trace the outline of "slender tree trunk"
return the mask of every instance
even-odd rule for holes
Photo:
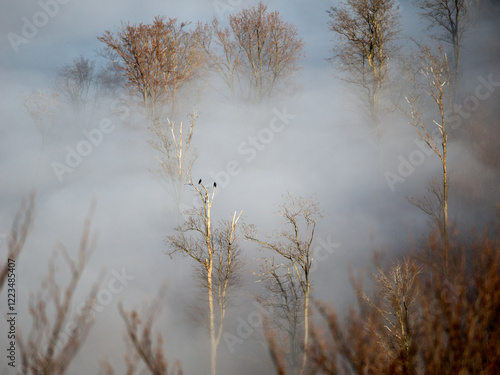
[[[380,124],[379,111],[379,103],[380,91],[377,83],[375,81],[373,85],[372,100],[372,105],[371,112],[373,124],[374,124],[377,141],[380,144],[382,137],[382,132]]]
[[[145,112],[146,116],[147,123],[148,127],[149,128],[154,125],[154,115],[152,111],[151,104],[150,106],[148,95],[146,91],[143,95]]]
[[[181,223],[182,213],[182,208],[183,188],[183,184],[182,175],[180,176],[178,176],[177,189],[177,202],[178,220],[179,224]]]
[[[371,97],[371,115],[373,124],[375,128],[376,138],[379,143],[381,139],[381,134],[379,114],[379,102],[381,83],[381,67],[377,66],[373,56],[368,56],[368,63],[372,70],[372,80],[373,78]]]
[[[404,305],[404,309],[401,310],[400,324],[401,326],[401,340],[404,352],[403,369],[403,373],[410,375],[415,374],[415,364],[414,358],[415,356],[412,352],[411,348],[412,344],[412,333],[409,322],[410,321],[409,312],[408,308],[406,304],[405,299],[403,299]]]
[[[212,280],[212,273],[213,265],[211,260],[207,269],[207,274],[208,296],[209,307],[210,323],[210,328],[211,350],[211,375],[215,375],[216,373],[217,344],[215,334],[214,309],[213,299]]]
[[[300,375],[304,374],[305,369],[307,361],[307,354],[309,334],[309,326],[308,322],[309,318],[309,295],[310,287],[308,279],[306,282],[306,292],[304,298],[304,329],[303,348],[303,352]]]
[[[449,251],[448,228],[448,201],[448,190],[447,167],[447,143],[446,120],[444,112],[444,108],[441,103],[440,108],[442,123],[442,159],[443,177],[443,195],[442,199],[443,221],[442,225],[443,225],[442,231],[443,239],[443,243],[445,255],[445,275],[448,275],[449,265]],[[441,93],[440,103],[444,102]]]
[[[465,2],[461,6],[458,0],[455,0],[454,8],[455,14],[454,25],[454,29],[452,29],[452,40],[454,51],[455,63],[455,67],[454,78],[456,79],[458,75],[459,71],[460,45],[460,30],[459,26],[466,20],[460,18],[460,14],[466,12],[468,7]]]
[[[446,133],[444,133],[443,146],[443,234],[445,257],[445,274],[448,275],[449,265],[449,251],[448,228],[448,201],[447,203],[448,195],[447,165],[446,156],[447,149],[446,138]]]
[[[373,73],[373,80],[371,96],[370,100],[371,108],[371,118],[375,131],[375,135],[377,143],[378,149],[379,165],[381,170],[385,170],[384,166],[384,162],[382,142],[382,131],[380,117],[380,100],[381,88],[382,86],[380,80],[380,67],[373,65],[372,69]],[[373,64],[373,61],[370,62]]]
[[[213,249],[211,241],[211,202],[209,201],[207,195],[206,204],[207,204],[206,211],[205,226],[206,224],[206,243],[209,257],[206,261],[207,279],[208,297],[209,309],[210,329],[211,351],[211,375],[216,375],[217,344],[215,332],[215,322],[214,311],[212,271],[213,271]]]
[[[453,40],[454,53],[455,61],[455,79],[459,72],[459,67],[460,51],[460,47],[459,42],[458,35],[454,35]]]
[[[182,212],[181,211],[181,207],[183,192],[183,158],[182,149],[183,145],[182,140],[182,122],[180,123],[179,140],[179,144],[177,152],[178,164],[177,169],[177,199],[178,219],[180,220]],[[173,127],[174,125],[172,123],[172,135],[174,135],[174,131]]]

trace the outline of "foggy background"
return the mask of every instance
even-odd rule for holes
[[[164,351],[169,361],[179,360],[186,374],[209,373],[209,339],[204,327],[190,317],[195,287],[190,260],[177,256],[170,260],[164,240],[178,224],[175,197],[150,171],[157,167],[157,152],[146,143],[149,138],[145,120],[131,112],[124,121],[111,112],[112,100],[105,101],[86,129],[96,129],[103,118],[110,119],[115,129],[59,183],[50,163],[65,161],[67,145],[73,148],[84,138],[76,120],[63,111],[49,134],[42,152],[40,135],[23,105],[21,95],[37,88],[52,88],[57,68],[82,55],[102,65],[106,61],[95,53],[103,45],[96,39],[106,30],[115,30],[121,21],[150,23],[157,14],[192,22],[211,20],[216,12],[212,1],[71,1],[61,6],[57,14],[15,53],[7,38],[9,31],[21,35],[22,17],[31,18],[40,8],[38,2],[3,2],[0,6],[0,91],[0,253],[3,260],[7,251],[6,238],[23,197],[36,190],[36,215],[34,227],[16,264],[18,331],[26,335],[32,323],[27,308],[29,293],[38,289],[56,242],[61,241],[73,256],[77,251],[84,221],[93,197],[98,201],[92,227],[99,232],[99,242],[77,290],[74,303],[81,304],[101,271],[106,272],[103,288],[113,276],[113,269],[134,278],[98,313],[88,339],[69,370],[71,374],[98,373],[98,360],[107,359],[120,374],[124,367],[124,326],[116,306],[121,301],[126,309],[137,308],[153,297],[164,280],[169,288],[161,317],[156,324],[165,337]],[[423,195],[429,177],[439,176],[441,165],[433,153],[391,192],[383,173],[396,173],[401,156],[407,160],[418,136],[405,118],[395,114],[387,115],[380,146],[349,87],[333,76],[334,68],[326,59],[331,56],[334,36],[328,29],[326,10],[337,1],[269,1],[269,10],[278,10],[284,20],[294,24],[305,43],[305,57],[296,79],[302,88],[265,105],[233,104],[208,86],[197,103],[198,119],[193,141],[199,155],[192,171],[193,180],[219,184],[213,207],[214,222],[243,210],[244,222],[255,224],[262,235],[280,228],[280,219],[275,213],[284,193],[316,198],[325,214],[317,228],[315,238],[339,244],[331,256],[320,262],[313,276],[313,298],[333,303],[343,312],[354,298],[347,274],[348,266],[365,267],[371,264],[374,250],[398,253],[415,248],[428,232],[427,216],[407,202],[406,197]],[[467,236],[473,226],[482,229],[495,215],[494,204],[499,201],[499,160],[484,164],[470,140],[460,136],[449,143],[450,197],[449,212],[461,235]],[[464,96],[473,95],[480,76],[499,82],[499,6],[486,3],[480,22],[469,28],[462,54]],[[218,365],[220,374],[272,373],[272,366],[259,328],[231,353],[221,340]],[[253,243],[240,241],[246,261],[243,286],[228,313],[225,331],[235,335],[239,317],[245,320],[255,309],[254,296],[262,291],[252,272],[258,269],[262,255]],[[237,148],[251,136],[256,136],[275,116],[275,110],[296,116],[250,161]],[[413,6],[401,0],[403,33],[424,39],[422,22]],[[493,113],[491,126],[499,127],[498,90],[476,111]],[[231,159],[237,161],[242,171],[226,182],[221,173]],[[5,318],[0,320],[0,349],[7,345]],[[15,373],[1,356],[0,374]],[[184,204],[189,205],[194,195],[187,185],[184,191]],[[4,289],[0,295],[0,305],[5,313],[7,297]],[[257,2],[242,0],[234,12]],[[64,276],[64,262],[59,262],[62,280]],[[498,142],[496,129],[489,142]],[[411,44],[402,39],[403,48]],[[188,121],[185,117],[171,120]]]

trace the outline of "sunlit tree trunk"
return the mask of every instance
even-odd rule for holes
[[[447,164],[447,136],[445,128],[444,115],[443,118],[443,131],[444,129],[443,138],[443,142],[442,146],[443,152],[442,162],[443,176],[443,234],[445,257],[445,273],[448,274],[449,270],[449,253],[450,251],[449,246],[448,223],[448,187]]]
[[[451,113],[453,93],[453,74],[449,66],[447,57],[442,48],[438,48],[438,54],[433,54],[429,47],[421,47],[419,58],[421,63],[419,72],[423,75],[423,82],[412,78],[417,90],[426,94],[439,113],[437,121],[424,115],[425,111],[419,106],[418,93],[406,98],[411,110],[406,113],[419,136],[429,149],[438,156],[442,165],[442,184],[436,180],[431,180],[429,189],[437,203],[430,200],[426,196],[422,199],[411,198],[410,202],[432,217],[442,237],[444,256],[443,272],[447,275],[449,271],[449,254],[448,211],[448,192],[447,155],[447,143],[449,130],[446,126],[447,119],[446,113]],[[432,121],[435,128],[432,131],[426,123]]]
[[[258,239],[255,226],[247,226],[246,238],[259,244],[262,248],[278,254],[285,259],[287,264],[276,265],[266,259],[264,272],[261,276],[265,282],[272,298],[267,303],[274,308],[276,316],[275,321],[279,322],[279,319],[286,319],[288,328],[284,331],[290,335],[291,345],[288,361],[300,374],[304,374],[308,358],[309,331],[310,299],[311,284],[310,275],[312,264],[312,244],[317,221],[323,216],[316,202],[311,199],[296,198],[288,194],[284,195],[285,202],[280,206],[279,215],[285,219],[285,223],[289,226],[289,230],[280,232],[275,236],[279,241],[275,242],[269,242]],[[301,320],[299,315],[303,314],[303,332],[296,328]],[[295,343],[300,343],[302,351],[301,355],[296,349],[298,345]],[[280,272],[281,268],[286,268],[286,273]],[[280,323],[277,327],[283,327]]]
[[[306,290],[304,298],[304,327],[303,348],[303,352],[300,373],[304,374],[305,369],[307,362],[307,356],[309,336],[309,303],[310,283],[308,279],[306,282]]]
[[[235,286],[237,282],[238,261],[234,235],[237,222],[241,214],[234,213],[232,221],[224,221],[221,226],[212,230],[211,209],[215,192],[215,185],[210,196],[208,188],[200,182],[196,187],[190,180],[190,184],[195,189],[202,201],[202,207],[192,209],[187,211],[188,216],[185,222],[177,228],[178,236],[167,236],[174,249],[169,255],[180,252],[196,261],[200,267],[201,273],[206,290],[202,290],[207,295],[208,309],[208,326],[210,337],[210,375],[215,375],[217,370],[217,357],[218,347],[222,335],[227,304],[228,289]],[[185,236],[187,232],[192,232],[193,238]],[[219,308],[217,315],[217,303]],[[194,239],[194,235],[199,236]]]

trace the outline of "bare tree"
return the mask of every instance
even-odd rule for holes
[[[386,330],[385,334],[374,331],[372,326],[372,332],[378,339],[381,346],[395,367],[399,368],[403,374],[416,374],[416,341],[415,326],[417,310],[415,306],[418,291],[417,286],[420,269],[415,262],[409,259],[394,263],[388,273],[379,268],[374,277],[376,284],[376,292],[380,295],[374,300],[370,299],[365,292],[361,291],[363,299],[378,312],[383,319]]]
[[[155,375],[182,375],[183,373],[179,363],[175,363],[170,372],[169,367],[163,351],[163,337],[160,331],[156,331],[156,343],[154,339],[154,324],[161,312],[161,308],[164,301],[166,289],[164,284],[159,290],[157,295],[153,301],[146,305],[141,313],[136,310],[126,311],[121,304],[119,308],[120,313],[125,323],[125,336],[128,350],[125,358],[127,367],[126,374],[131,375],[140,374],[144,371],[138,371],[139,364],[143,363],[148,373]],[[101,363],[101,374],[105,374],[110,375],[114,374],[114,368],[107,362]]]
[[[200,45],[207,59],[207,66],[209,70],[216,73],[223,81],[228,88],[233,99],[236,95],[237,85],[242,70],[241,51],[235,40],[229,27],[223,27],[215,16],[211,23],[204,24],[199,23],[197,27],[200,37]]]
[[[339,323],[334,309],[325,307],[323,303],[318,304],[321,313],[326,320],[328,336],[318,328],[313,329],[310,350],[313,366],[310,373],[333,374],[444,374],[448,375],[464,373],[473,374],[494,373],[500,364],[500,358],[491,355],[493,348],[499,345],[500,335],[500,324],[497,318],[500,307],[500,221],[500,205],[497,204],[498,219],[496,225],[482,234],[475,234],[473,242],[456,239],[452,243],[452,255],[449,273],[436,272],[432,264],[419,262],[420,254],[396,262],[388,271],[380,270],[376,274],[373,297],[367,298],[361,283],[355,285],[358,296],[358,309],[351,308],[345,322]],[[434,241],[432,233],[429,237],[429,246],[436,252],[443,251],[443,243]]]
[[[182,122],[178,125],[168,119],[165,124],[159,119],[153,121],[150,130],[154,137],[149,142],[152,147],[161,153],[159,160],[160,168],[156,170],[156,174],[159,178],[166,179],[170,181],[177,196],[177,202],[179,210],[181,206],[183,187],[191,178],[191,168],[197,156],[196,150],[190,148],[197,117],[196,112],[188,116],[189,122],[189,129],[184,128]]]
[[[329,23],[330,29],[338,37],[339,45],[334,49],[332,61],[336,62],[341,72],[347,74],[341,77],[349,83],[359,86],[365,90],[370,116],[376,128],[377,135],[380,131],[379,127],[380,117],[380,96],[388,82],[388,67],[390,59],[395,58],[398,48],[396,42],[400,34],[399,9],[393,0],[345,0],[341,7],[331,7],[327,12],[332,19]]]
[[[116,98],[118,94],[120,94],[125,85],[125,80],[118,63],[111,61],[106,64],[102,65],[97,71],[95,76],[94,85],[95,89],[94,100],[94,104],[101,100],[107,96],[112,98]]]
[[[89,111],[90,116],[95,112],[102,101],[107,95],[112,96],[123,84],[123,79],[116,63],[111,62],[98,69],[95,62],[81,55],[71,63],[63,65],[57,69],[57,77],[55,81],[56,90],[63,100],[65,100],[78,115],[82,115]]]
[[[265,319],[270,319],[272,324],[276,331],[269,327],[269,332],[265,332],[268,341],[274,337],[280,341],[282,347],[283,355],[276,354],[276,359],[282,357],[286,359],[291,367],[296,370],[300,369],[302,360],[301,355],[303,348],[303,340],[301,340],[302,323],[304,322],[304,305],[305,299],[304,291],[295,271],[291,265],[281,263],[276,265],[273,260],[264,259],[264,264],[259,281],[263,283],[268,294],[259,298],[260,303],[271,308],[273,312],[271,316]]]
[[[145,107],[148,126],[153,136],[150,142],[153,148],[161,152],[160,167],[157,174],[163,178],[166,177],[173,185],[179,208],[181,203],[183,185],[190,177],[190,171],[197,153],[190,153],[190,147],[196,121],[196,113],[189,115],[190,126],[187,132],[181,121],[179,126],[168,118],[164,121],[164,110],[168,109],[175,115],[175,104],[180,89],[189,84],[194,77],[199,75],[204,63],[204,57],[199,46],[199,30],[189,32],[185,30],[188,23],[184,22],[178,25],[177,19],[166,20],[158,15],[152,25],[123,23],[115,35],[108,30],[98,39],[107,45],[103,53],[114,61],[118,61],[133,94],[139,94]]]
[[[283,346],[278,344],[277,339],[275,331],[270,327],[266,315],[263,318],[263,327],[265,336],[268,343],[270,355],[273,363],[276,370],[276,375],[286,375],[286,370],[287,368],[285,359],[285,355],[284,351]]]
[[[433,198],[415,199],[410,199],[410,202],[431,216],[440,232],[444,243],[444,272],[448,273],[449,253],[449,245],[448,232],[449,228],[448,217],[448,191],[449,187],[447,165],[448,138],[451,131],[448,125],[449,115],[452,111],[452,76],[447,57],[442,48],[438,47],[437,53],[433,53],[429,47],[420,47],[420,54],[414,59],[418,59],[418,73],[411,75],[412,82],[417,91],[405,98],[409,106],[409,110],[403,110],[409,118],[411,124],[416,130],[418,135],[429,148],[439,157],[442,167],[442,182],[438,183],[432,180],[429,186]],[[425,100],[430,101],[432,109],[427,112],[422,108]],[[424,101],[420,96],[424,93]]]
[[[430,28],[438,31],[436,38],[452,45],[454,53],[454,73],[458,74],[459,70],[460,50],[462,45],[463,37],[468,25],[468,19],[469,7],[473,1],[470,0],[414,0],[415,5],[422,10],[421,16],[430,22]],[[476,4],[478,7],[479,1],[477,0]]]
[[[29,114],[39,131],[42,139],[42,150],[44,149],[45,145],[46,134],[54,125],[55,118],[58,110],[61,104],[57,93],[41,89],[34,89],[30,95],[26,95],[22,94],[23,102],[24,105]]]
[[[441,272],[434,272],[434,267],[426,262],[420,263],[420,253],[414,253],[387,266],[381,266],[380,257],[376,258],[377,273],[373,274],[375,283],[364,287],[361,278],[355,278],[351,272],[351,281],[357,294],[357,304],[347,311],[344,318],[339,318],[335,309],[320,301],[316,304],[324,322],[323,327],[318,324],[311,328],[310,344],[308,348],[309,357],[308,374],[350,375],[363,374],[398,375],[421,374],[477,374],[494,373],[500,364],[497,354],[500,337],[500,323],[497,318],[500,307],[500,204],[497,204],[497,224],[482,234],[475,234],[473,241],[453,241],[453,255],[448,276]],[[284,361],[283,344],[265,321],[264,327],[269,349],[277,374],[284,375],[288,373]],[[443,251],[441,242],[435,242],[431,233],[428,246],[436,247],[435,252]]]
[[[203,54],[199,52],[197,31],[189,32],[184,29],[189,24],[185,21],[179,25],[176,18],[166,21],[164,17],[157,16],[151,25],[123,23],[116,33],[107,30],[98,40],[106,45],[103,54],[112,60],[118,62],[126,78],[128,86],[134,95],[139,94],[145,108],[148,121],[150,122],[161,117],[161,110],[169,103],[173,108],[179,89],[195,77],[203,63]]]
[[[231,290],[238,284],[240,261],[236,232],[236,226],[241,214],[234,213],[231,221],[224,221],[216,229],[212,230],[211,210],[215,193],[215,183],[210,195],[209,190],[200,180],[199,187],[191,183],[201,201],[202,206],[198,208],[193,208],[187,211],[188,219],[177,228],[178,233],[174,236],[168,236],[168,244],[174,249],[168,254],[171,256],[178,252],[193,259],[198,267],[198,276],[201,276],[202,284],[207,297],[208,313],[211,348],[211,374],[216,375],[217,357],[217,350],[223,331],[224,320]]]
[[[253,226],[248,226],[245,237],[250,240],[259,244],[263,250],[267,250],[282,257],[287,262],[284,266],[284,272],[274,265],[274,261],[264,267],[269,274],[270,288],[274,295],[274,300],[270,302],[278,313],[283,315],[288,322],[288,332],[294,334],[298,333],[296,326],[299,319],[304,321],[300,342],[302,346],[302,357],[299,364],[300,373],[304,372],[307,360],[307,351],[309,336],[309,302],[312,285],[310,275],[312,264],[312,245],[317,221],[323,216],[318,204],[311,199],[297,198],[288,193],[283,196],[285,202],[280,206],[278,214],[283,217],[285,225],[289,226],[289,230],[284,230],[274,235],[278,240],[269,242],[259,239]],[[292,356],[297,354],[296,338],[290,337]]]
[[[60,244],[49,264],[49,270],[36,294],[30,296],[29,309],[32,320],[31,328],[26,338],[19,337],[19,344],[21,356],[21,370],[23,374],[65,374],[71,362],[80,349],[90,330],[93,322],[93,310],[99,286],[99,281],[94,284],[83,306],[79,312],[71,315],[74,293],[90,256],[95,248],[97,239],[96,235],[91,235],[91,221],[95,205],[92,205],[85,223],[76,260],[71,258],[64,246]],[[70,282],[63,288],[56,282],[56,256],[59,252],[63,256],[71,274]],[[52,304],[56,315],[52,321],[48,311]]]
[[[318,309],[327,324],[326,332],[314,326],[311,330],[311,340],[309,348],[310,364],[310,374],[344,375],[363,374],[390,374],[384,371],[386,364],[386,355],[381,348],[376,337],[372,333],[376,326],[379,333],[384,334],[384,329],[375,310],[367,308],[366,304],[359,304],[358,309],[351,307],[348,312],[348,317],[340,320],[334,309],[328,307],[323,303],[317,302]]]
[[[418,307],[414,306],[416,298],[417,273],[410,261],[396,264],[388,273],[380,270],[376,277],[374,296],[369,299],[364,291],[361,282],[357,282],[355,286],[358,296],[358,306],[350,308],[344,320],[339,319],[334,309],[327,307],[324,303],[318,302],[317,306],[327,325],[327,334],[315,326],[312,330],[309,351],[311,359],[309,369],[311,374],[392,374],[408,375],[416,373],[416,333],[414,332]]]
[[[16,261],[23,249],[33,224],[35,204],[35,194],[32,192],[27,199],[23,200],[22,204],[13,221],[12,227],[8,241],[8,247],[7,258],[4,264],[0,264],[0,292],[7,278],[9,271],[9,263]]]
[[[421,291],[419,301],[422,311],[422,317],[419,321],[418,344],[423,373],[455,374],[466,373],[474,374],[494,373],[500,364],[500,358],[490,355],[500,343],[500,324],[497,318],[500,307],[500,244],[499,231],[500,219],[490,233],[486,230],[481,234],[476,234],[472,243],[458,243],[452,249],[453,256],[450,262],[450,271],[447,275],[437,272],[427,272],[427,277],[421,281]],[[498,220],[500,218],[500,206],[497,205]],[[430,244],[439,247],[440,243]]]
[[[252,101],[259,102],[265,97],[270,98],[280,83],[291,83],[285,81],[292,77],[300,68],[297,61],[303,54],[304,43],[297,35],[295,26],[283,20],[278,11],[268,12],[267,6],[260,1],[258,5],[242,9],[239,13],[229,16],[230,28],[235,44],[224,43],[227,47],[237,46],[241,52],[240,60],[243,65],[243,73],[250,86],[250,96]],[[234,51],[231,56],[239,55]]]
[[[72,64],[65,64],[57,69],[56,90],[67,100],[74,110],[78,113],[84,110],[89,98],[95,79],[95,62],[85,58],[83,55],[73,60]]]

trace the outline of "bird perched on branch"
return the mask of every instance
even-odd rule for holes
[[[199,179],[198,185],[199,184],[201,184],[202,180],[203,179]]]
[[[216,188],[217,187],[217,183],[215,182],[214,181],[213,187]]]

